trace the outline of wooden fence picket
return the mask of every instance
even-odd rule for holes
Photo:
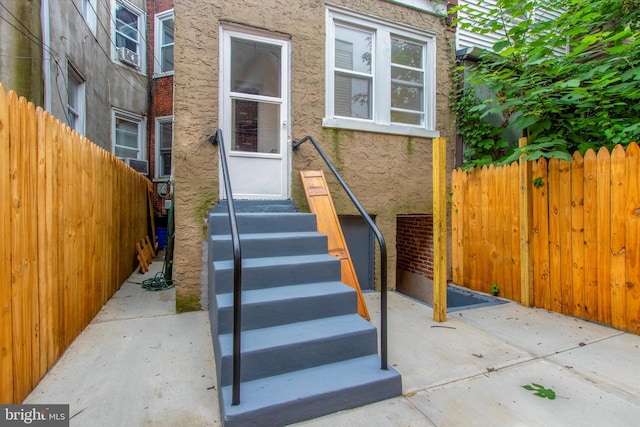
[[[612,152],[602,147],[597,153],[589,149],[583,156],[576,152],[570,162],[554,158],[547,161],[543,158],[530,163],[531,179],[530,237],[529,244],[531,281],[533,288],[532,302],[534,306],[611,325],[640,335],[640,148],[636,142],[625,148],[617,145]],[[487,293],[492,283],[498,284],[502,296],[519,302],[522,284],[519,276],[521,257],[518,235],[520,216],[518,201],[522,193],[518,191],[519,165],[515,163],[508,166],[476,168],[468,171],[456,170],[452,175],[453,202],[452,227],[453,232],[452,263],[455,283]]]
[[[0,245],[0,379],[0,404],[20,403],[58,359],[73,340],[88,324],[124,280],[133,272],[135,259],[135,242],[148,236],[148,180],[46,112],[0,85],[0,236],[6,244]]]

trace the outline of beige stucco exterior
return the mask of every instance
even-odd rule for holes
[[[302,0],[293,2],[282,0],[240,0],[233,2],[221,0],[176,0],[175,5],[175,91],[174,120],[175,216],[176,224],[174,270],[178,299],[186,305],[199,300],[203,272],[204,221],[207,211],[218,200],[218,151],[206,140],[218,127],[219,59],[220,22],[231,22],[288,35],[291,41],[291,138],[298,139],[310,134],[317,139],[369,213],[374,214],[389,247],[389,288],[395,288],[395,227],[397,214],[428,213],[432,211],[431,171],[432,153],[430,139],[365,132],[348,131],[323,128],[322,121],[325,114],[325,12],[327,5],[338,6],[423,29],[436,36],[436,129],[448,140],[447,171],[452,169],[455,152],[453,116],[448,107],[448,98],[451,87],[450,73],[454,58],[453,45],[454,33],[449,30],[441,17],[383,0],[335,0],[329,3],[319,0]],[[310,144],[306,144],[292,154],[292,198],[304,211],[306,203],[299,176],[300,169],[323,169],[323,163]],[[338,214],[353,214],[355,210],[339,187],[329,180]]]

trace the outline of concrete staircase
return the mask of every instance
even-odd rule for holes
[[[357,314],[356,292],[340,281],[340,261],[328,255],[326,236],[316,233],[316,215],[296,212],[291,202],[253,202],[237,201],[236,206],[243,258],[242,359],[240,405],[231,406],[232,373],[233,283],[233,263],[228,218],[225,205],[218,205],[209,216],[209,307],[217,373],[221,419],[225,426],[279,426],[301,421],[401,395],[401,377],[394,369],[381,370],[377,349],[377,333],[375,327]]]

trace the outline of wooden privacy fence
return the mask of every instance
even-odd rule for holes
[[[0,239],[0,403],[20,403],[136,267],[136,242],[147,235],[149,215],[148,206],[148,180],[47,113],[4,89],[0,83]]]
[[[583,156],[576,152],[571,162],[556,159],[517,163],[507,166],[453,171],[452,194],[453,279],[455,283],[488,293],[493,283],[498,285],[501,296],[545,309],[611,325],[640,335],[640,147],[634,142],[625,149],[618,145],[611,153],[603,147],[597,154],[590,149]]]

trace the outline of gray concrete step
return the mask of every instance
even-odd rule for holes
[[[336,258],[326,254],[252,258],[242,260],[242,287],[243,291],[299,284],[340,280],[341,274],[340,261]],[[229,293],[233,290],[233,260],[225,260],[213,262],[212,273],[209,278],[214,281],[210,284],[216,294]]]
[[[376,328],[356,314],[351,314],[283,325],[254,330],[249,330],[242,333],[242,358],[241,381],[244,382],[313,367],[343,360],[377,354],[377,337]],[[221,334],[219,338],[220,354],[216,359],[220,384],[224,386],[231,384],[232,372],[233,338],[232,334]]]
[[[278,213],[252,212],[250,213],[237,213],[237,222],[240,233],[260,233],[283,232],[317,231],[315,214],[307,213],[284,212]],[[210,213],[208,219],[209,235],[219,235],[230,234],[230,230],[228,214],[224,213]]]
[[[341,282],[336,281],[277,287],[278,288],[261,289],[242,292],[242,330],[256,329],[321,318],[352,314],[356,312],[357,295],[355,290]],[[228,333],[232,331],[233,323],[233,293],[225,293],[216,296],[218,309],[217,320],[218,333]]]
[[[241,247],[243,259],[269,256],[282,256],[316,254],[326,254],[328,249],[327,242],[327,236],[315,231],[298,231],[294,232],[260,233],[245,233],[241,234]],[[212,256],[217,260],[227,260],[232,259],[233,255],[231,236],[227,235],[212,235],[209,242],[212,252]]]
[[[240,404],[236,406],[231,405],[231,386],[223,387],[220,393],[221,409],[221,419],[226,427],[255,425],[270,426],[281,426],[360,406],[398,396],[402,393],[401,377],[393,368],[381,371],[379,358],[372,355],[319,366],[295,372],[243,383],[241,391]]]

